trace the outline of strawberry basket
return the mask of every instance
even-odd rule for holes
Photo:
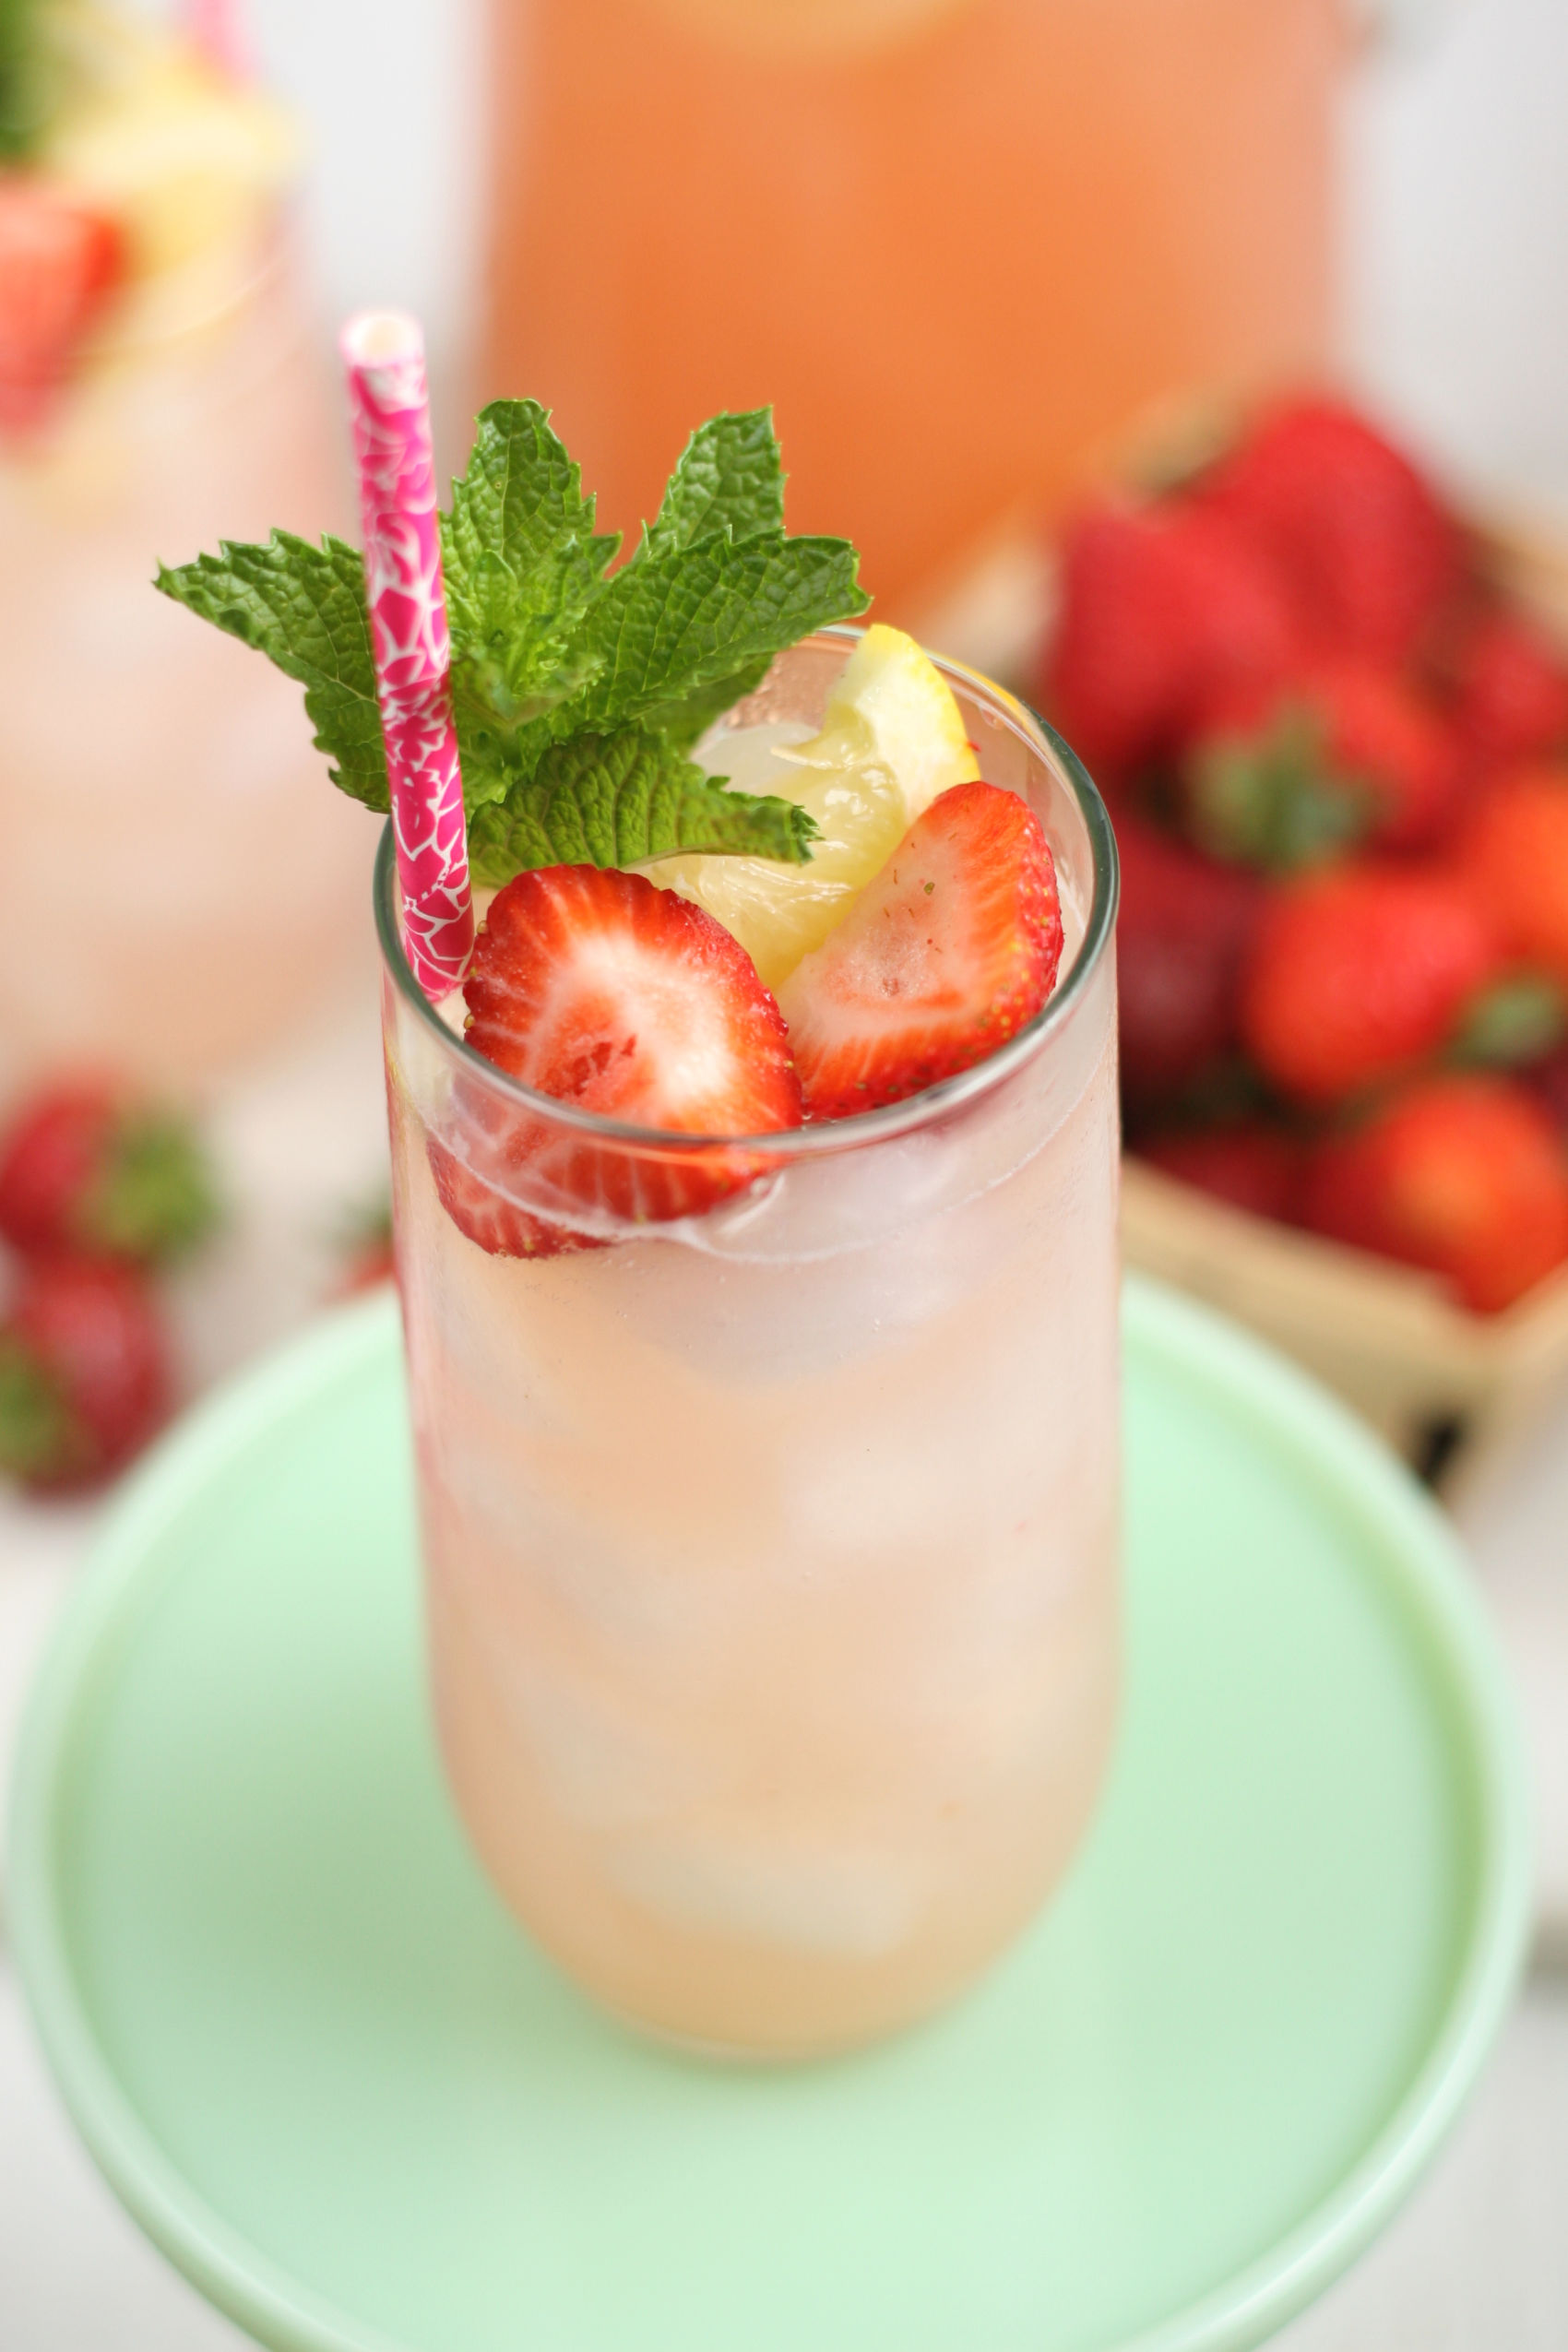
[[[1496,1445],[1529,1421],[1568,1377],[1568,1260],[1497,1313],[1472,1312],[1440,1276],[1221,1200],[1134,1154],[1124,1163],[1123,1229],[1126,1261],[1216,1305],[1280,1346],[1340,1393],[1416,1466],[1452,1491]],[[1006,680],[1029,699],[1039,699],[1039,647],[1050,638],[1060,596],[1060,549],[1021,527],[965,571],[954,595],[919,619],[925,640]],[[1538,531],[1512,520],[1463,517],[1467,564],[1504,609],[1524,615],[1568,655],[1568,553]],[[1108,475],[1154,496],[1238,436],[1235,417],[1213,411],[1138,441]]]

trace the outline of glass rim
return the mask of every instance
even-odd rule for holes
[[[902,1101],[829,1121],[744,1134],[698,1133],[647,1127],[589,1111],[531,1087],[481,1054],[444,1021],[417,981],[407,958],[397,920],[397,879],[391,820],[384,825],[374,869],[374,919],[382,957],[393,983],[424,1028],[452,1060],[517,1108],[603,1143],[666,1156],[742,1149],[778,1159],[816,1156],[895,1137],[911,1132],[991,1091],[1041,1050],[1064,1025],[1099,971],[1112,938],[1120,892],[1119,855],[1106,804],[1078,756],[1044,718],[1014,694],[972,669],[932,653],[929,657],[943,674],[996,709],[1046,758],[1060,766],[1089,836],[1094,886],[1082,940],[1072,964],[1039,1012],[991,1056]],[[800,645],[833,637],[853,645],[865,632],[853,624],[836,624],[809,634]]]

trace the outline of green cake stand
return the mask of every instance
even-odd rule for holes
[[[31,1703],[15,1787],[10,1924],[36,2019],[61,2087],[92,2154],[135,2217],[203,2293],[265,2344],[294,2352],[1212,2352],[1258,2344],[1321,2291],[1388,2220],[1454,2120],[1508,2004],[1526,1936],[1528,1872],[1520,1754],[1498,1657],[1446,1526],[1388,1456],[1318,1389],[1223,1323],[1141,1283],[1127,1293],[1129,1697],[1110,1795],[1062,1896],[977,1991],[930,2026],[854,2059],[787,2072],[706,2066],[639,2043],[585,2003],[515,1930],[471,1861],[445,1799],[422,1698],[410,1467],[393,1300],[342,1311],[189,1418],[125,1491],[59,1629]]]

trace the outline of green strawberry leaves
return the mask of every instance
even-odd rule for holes
[[[534,401],[502,401],[481,411],[469,465],[442,524],[455,707],[475,875],[495,884],[524,868],[570,861],[624,866],[680,851],[733,852],[804,861],[815,827],[785,801],[729,792],[684,756],[711,720],[761,681],[775,654],[824,623],[864,611],[854,549],[841,540],[787,536],[782,522],[782,471],[768,410],[715,417],[694,434],[631,561],[611,573],[620,540],[599,532],[576,468]],[[317,547],[277,530],[266,547],[234,545],[157,575],[160,590],[263,652],[305,686],[307,709],[340,788],[385,811],[387,791],[360,557],[333,539]]]

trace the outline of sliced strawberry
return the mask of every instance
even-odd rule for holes
[[[1053,862],[1039,823],[1020,797],[980,781],[955,786],[932,802],[824,945],[803,958],[779,992],[809,1116],[836,1119],[907,1098],[988,1057],[1041,1008],[1054,982],[1063,940]]]
[[[596,1116],[680,1135],[753,1135],[799,1125],[802,1103],[781,1016],[743,949],[708,913],[635,873],[563,865],[517,875],[493,902],[464,985],[469,1045],[503,1070],[541,1093]],[[611,1146],[568,1125],[517,1111],[473,1087],[459,1106],[452,1147],[432,1145],[432,1169],[448,1213],[481,1246],[496,1254],[541,1255],[595,1244],[572,1226],[570,1210],[580,1206],[633,1223],[701,1214],[752,1182],[773,1163],[766,1154],[725,1147]],[[521,1206],[520,1191],[540,1207]]]
[[[79,341],[121,270],[122,243],[117,225],[30,172],[0,173],[0,431],[22,432],[40,422],[67,374]]]

